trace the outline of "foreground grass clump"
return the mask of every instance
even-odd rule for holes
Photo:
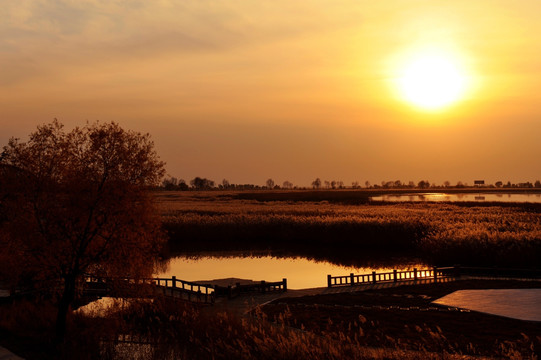
[[[514,357],[522,359],[534,358],[541,350],[541,323],[519,320],[475,312],[449,310],[445,307],[432,304],[434,300],[457,290],[462,289],[527,288],[540,288],[541,284],[537,281],[473,280],[464,280],[443,283],[418,285],[381,289],[375,289],[354,293],[338,293],[280,299],[263,306],[262,310],[270,318],[287,318],[288,324],[295,327],[305,329],[325,337],[341,338],[346,337],[355,338],[361,345],[395,347],[415,351],[444,352],[474,356],[500,356],[505,358]]]
[[[541,204],[457,204],[435,203],[367,204],[350,205],[341,203],[280,201],[276,202],[262,202],[206,193],[202,195],[164,196],[158,197],[164,225],[170,236],[169,244],[171,251],[232,250],[260,250],[289,251],[299,255],[325,259],[344,264],[354,264],[367,258],[397,256],[415,257],[424,262],[436,265],[449,265],[459,263],[464,265],[481,266],[539,267],[541,256]]]
[[[293,359],[448,359],[459,358],[445,352],[433,353],[404,350],[398,346],[384,347],[365,347],[356,338],[340,333],[323,336],[290,326],[287,312],[279,316],[278,322],[269,322],[264,314],[258,310],[256,316],[242,318],[226,313],[207,308],[199,309],[189,305],[171,302],[164,299],[156,299],[152,302],[144,301],[131,301],[128,305],[114,306],[104,313],[105,317],[90,317],[83,315],[75,315],[70,318],[68,335],[62,345],[53,345],[51,332],[53,325],[52,320],[35,311],[39,306],[43,312],[44,307],[26,302],[14,305],[8,310],[15,315],[7,316],[3,312],[0,318],[0,330],[10,335],[1,344],[27,359],[141,359]],[[24,316],[23,310],[28,310],[40,319],[37,324]],[[19,333],[16,327],[20,327],[25,330]]]
[[[430,303],[430,297],[447,293],[462,282],[432,286],[402,287],[394,289],[379,289],[377,293],[339,294],[283,299],[277,304],[270,304],[254,310],[247,316],[242,317],[215,307],[200,307],[163,298],[120,301],[115,302],[107,309],[92,313],[75,313],[68,320],[68,334],[63,344],[53,343],[53,308],[45,302],[22,301],[0,305],[0,344],[27,359],[141,359],[391,359],[461,359],[476,355],[488,359],[497,358],[534,359],[541,345],[539,325],[474,313],[407,312],[391,309],[381,310],[379,305],[422,306]],[[355,306],[359,303],[378,305],[374,310]],[[519,287],[526,286],[517,281]]]

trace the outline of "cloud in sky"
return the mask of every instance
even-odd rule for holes
[[[72,127],[88,120],[118,121],[125,127],[152,133],[172,175],[189,178],[200,175],[216,179],[227,177],[232,181],[261,183],[270,176],[307,185],[317,176],[352,181],[400,179],[465,180],[469,177],[528,179],[541,171],[540,167],[522,162],[524,156],[541,156],[541,151],[529,134],[538,133],[541,74],[538,14],[541,9],[540,2],[518,1],[511,7],[507,1],[384,1],[198,1],[0,0],[0,120],[3,131],[0,140],[3,144],[10,135],[23,137],[39,124],[57,117]],[[405,55],[427,46],[442,46],[457,54],[475,76],[477,87],[463,102],[446,112],[426,115],[398,100],[391,87]]]

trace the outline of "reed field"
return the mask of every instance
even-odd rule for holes
[[[540,327],[536,324],[524,329],[510,322],[511,330],[501,331],[497,341],[484,344],[478,339],[450,335],[445,325],[454,322],[446,318],[427,319],[414,314],[404,318],[392,313],[354,310],[332,306],[330,311],[323,305],[310,306],[310,300],[292,299],[290,304],[279,304],[253,310],[249,316],[241,316],[207,307],[199,307],[156,297],[152,302],[144,301],[117,302],[98,316],[75,314],[70,318],[70,330],[62,347],[58,350],[46,331],[53,326],[54,310],[46,304],[37,305],[27,302],[13,304],[9,312],[0,312],[0,327],[9,330],[5,339],[13,350],[28,359],[138,359],[142,360],[187,359],[387,359],[463,359],[475,356],[484,359],[508,358],[513,359],[535,359],[541,338],[535,336]],[[482,321],[480,326],[499,324],[497,320],[476,316]],[[331,303],[341,304],[341,300],[331,299]],[[465,320],[460,318],[454,321],[455,325]],[[317,302],[326,302],[318,297]],[[484,337],[493,336],[492,332]]]
[[[347,265],[388,260],[392,258],[414,258],[431,265],[451,265],[456,264],[484,266],[539,267],[541,263],[541,205],[528,203],[370,203],[358,195],[354,204],[343,196],[337,201],[320,201],[300,200],[294,191],[288,201],[287,192],[281,192],[278,202],[268,195],[263,194],[264,201],[245,195],[217,192],[162,193],[155,195],[163,218],[164,226],[169,235],[169,248],[172,253],[185,252],[232,250],[265,250],[323,259]]]
[[[420,311],[431,306],[432,300],[461,288],[539,287],[539,282],[517,281],[515,285],[506,280],[498,284],[486,280],[482,283],[456,282],[381,289],[359,293],[329,294],[276,300],[241,316],[216,306],[193,305],[161,297],[119,303],[97,315],[74,313],[68,318],[69,333],[61,347],[54,343],[55,299],[20,299],[0,304],[0,344],[27,359],[369,359],[446,359],[483,358],[537,359],[541,346],[538,323],[508,319],[472,312]],[[455,264],[539,268],[541,256],[541,206],[536,204],[458,203],[371,203],[363,193],[348,195],[322,192],[310,194],[288,193],[236,193],[214,192],[155,192],[156,204],[169,238],[167,255],[186,254],[195,256],[204,252],[226,253],[231,250],[247,253],[264,251],[285,256],[302,256],[348,265],[377,265],[405,259],[415,259],[426,264],[441,265]],[[417,309],[404,312],[396,306]]]

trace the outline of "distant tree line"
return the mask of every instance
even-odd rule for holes
[[[238,184],[230,183],[227,179],[223,179],[221,183],[217,184],[212,180],[200,177],[196,177],[189,181],[189,185],[184,179],[179,179],[175,177],[167,177],[162,181],[161,188],[165,190],[187,191],[190,190],[254,190],[277,189],[287,189],[285,190],[298,189],[289,181],[283,181],[282,185],[276,184],[272,178],[267,179],[264,186],[252,184]]]
[[[309,188],[296,186],[291,182],[286,180],[280,185],[275,182],[272,178],[268,178],[263,186],[252,184],[238,184],[230,183],[227,179],[223,179],[218,185],[212,180],[201,177],[196,177],[187,183],[185,180],[174,177],[167,177],[162,181],[161,188],[165,190],[187,191],[192,190],[286,190],[298,189],[300,190],[313,189],[317,190],[324,189],[369,189],[423,189],[462,188],[471,187],[468,183],[460,181],[453,185],[450,181],[445,181],[440,186],[427,180],[423,180],[416,182],[412,181],[404,182],[400,180],[388,181],[383,181],[379,184],[372,184],[368,181],[364,181],[364,186],[358,181],[351,182],[351,186],[346,186],[343,181],[337,180],[322,180],[318,178],[311,182],[311,186]],[[487,188],[541,188],[541,181],[537,179],[534,183],[528,182],[515,183],[498,181],[493,184],[486,184],[481,180],[482,185],[477,184],[472,186]]]

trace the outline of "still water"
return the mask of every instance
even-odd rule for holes
[[[541,203],[541,193],[526,193],[522,194],[512,193],[456,193],[452,194],[440,193],[421,193],[419,194],[398,194],[396,195],[390,194],[372,197],[371,200],[377,201],[400,202],[421,202],[425,201],[436,202],[440,201],[449,202],[516,202],[523,203],[527,202],[536,203]]]
[[[463,308],[481,312],[523,320],[534,321],[541,321],[541,306],[541,289],[499,289],[477,290],[462,290],[456,291],[433,302],[442,305]]]
[[[179,279],[197,282],[205,282],[217,279],[243,279],[257,281],[265,280],[269,282],[280,281],[284,278],[287,278],[289,289],[296,289],[320,287],[327,287],[327,275],[330,274],[334,276],[347,275],[351,273],[360,274],[370,273],[374,271],[381,272],[391,272],[392,268],[354,267],[342,266],[322,261],[317,261],[304,258],[280,258],[271,256],[249,257],[225,257],[203,256],[195,259],[184,257],[177,257],[170,260],[166,270],[156,275],[160,277],[168,278],[175,276]],[[402,269],[425,268],[425,266],[416,264],[404,264],[395,268]],[[236,280],[231,280],[231,284],[235,284]],[[224,281],[219,284],[224,286]]]

